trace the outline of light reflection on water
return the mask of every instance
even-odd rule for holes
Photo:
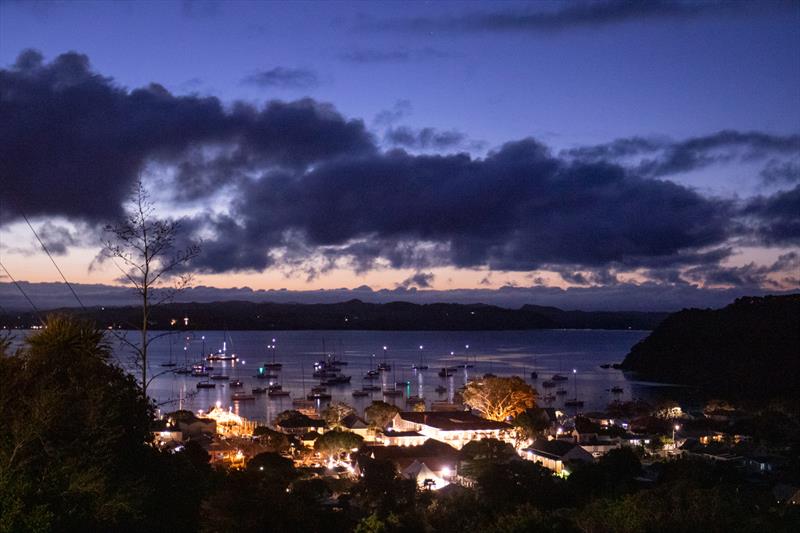
[[[373,400],[383,400],[405,409],[406,396],[417,395],[428,401],[452,400],[456,390],[473,377],[487,373],[500,376],[521,375],[542,394],[556,389],[543,390],[540,383],[558,372],[570,378],[562,384],[568,393],[557,397],[550,405],[562,408],[564,401],[577,395],[585,404],[583,411],[602,409],[613,399],[649,398],[652,388],[640,382],[629,380],[621,371],[599,368],[600,364],[621,361],[633,345],[648,334],[643,331],[565,330],[535,330],[531,331],[475,332],[275,331],[240,331],[227,333],[220,331],[176,333],[159,338],[152,343],[150,351],[150,373],[163,373],[150,384],[149,393],[166,412],[179,406],[193,410],[207,409],[218,401],[224,406],[230,405],[247,418],[270,421],[281,411],[292,408],[292,398],[300,398],[319,382],[312,375],[314,361],[321,359],[326,352],[335,354],[349,364],[341,368],[343,374],[352,376],[350,384],[327,387],[334,401],[343,401],[358,408],[360,412]],[[238,362],[222,361],[211,363],[215,371],[244,382],[242,389],[232,389],[226,381],[216,381],[213,389],[195,389],[200,378],[174,374],[162,365],[171,359],[179,365],[200,361],[202,350],[205,336],[205,353],[217,350],[227,337],[228,351],[239,355]],[[269,382],[278,383],[291,392],[291,397],[270,398],[259,394],[254,401],[231,402],[232,392],[250,393],[252,388],[266,386]],[[352,392],[367,384],[379,384],[382,389],[395,389],[395,382],[407,382],[409,386],[396,386],[404,391],[403,397],[384,397],[380,391],[362,398],[353,398]],[[276,338],[275,361],[283,363],[276,380],[261,380],[254,377],[263,363],[272,361],[272,353],[267,347]],[[373,381],[361,380],[364,373],[384,361],[383,345],[387,346],[386,361],[394,368]],[[123,362],[129,359],[129,351],[120,343],[115,343],[118,359]],[[460,366],[448,378],[441,378],[437,373],[444,367]],[[614,385],[623,386],[623,394],[612,394],[609,390]],[[427,370],[413,370],[412,365],[419,364],[421,355]],[[539,373],[537,381],[528,378],[532,369]],[[434,389],[441,385],[448,389],[440,394]],[[572,369],[577,370],[577,382],[573,378]]]
[[[418,395],[428,402],[452,400],[457,390],[470,378],[488,373],[500,376],[521,375],[542,395],[558,388],[544,389],[540,384],[557,373],[570,377],[563,385],[568,394],[557,396],[551,404],[540,401],[540,405],[564,408],[564,401],[577,395],[585,404],[581,411],[600,410],[613,400],[654,399],[665,387],[639,381],[617,370],[599,368],[604,363],[621,362],[632,346],[648,335],[648,331],[564,330],[532,330],[526,331],[235,331],[172,332],[151,332],[152,337],[162,335],[150,345],[149,372],[154,378],[147,391],[164,412],[182,407],[190,410],[208,409],[218,402],[251,419],[270,422],[279,412],[292,408],[292,398],[302,398],[319,381],[312,377],[313,363],[329,352],[349,363],[341,368],[343,374],[352,376],[351,384],[327,387],[334,400],[355,406],[360,412],[374,400],[383,400],[405,409],[408,395]],[[161,366],[171,360],[179,366],[199,362],[202,354],[216,351],[226,339],[228,351],[238,355],[240,360],[209,363],[218,372],[243,381],[244,387],[232,389],[227,381],[216,381],[213,389],[196,389],[196,383],[206,379],[174,374],[171,368]],[[264,387],[273,382],[292,392],[290,397],[269,398],[265,395],[257,395],[255,401],[233,402],[231,396],[233,392],[250,393],[254,387]],[[409,382],[408,386],[397,386],[405,392],[402,397],[384,397],[380,391],[361,398],[354,398],[351,392],[369,384],[380,385],[382,389],[394,389],[396,382]],[[262,380],[255,377],[259,367],[273,358],[268,347],[275,338],[275,361],[283,364],[276,380]],[[387,346],[386,361],[394,368],[373,381],[362,380],[363,373],[383,362],[383,345]],[[118,362],[131,370],[131,349],[109,334]],[[437,374],[442,368],[459,366],[450,377],[442,378]],[[414,370],[411,365],[419,364],[421,357],[428,370]],[[623,387],[623,394],[613,394],[608,390],[614,386]],[[136,331],[126,335],[134,343],[139,336]],[[528,377],[533,369],[538,373],[538,380]],[[445,386],[446,392],[436,392],[438,386]]]

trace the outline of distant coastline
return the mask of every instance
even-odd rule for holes
[[[493,331],[553,329],[653,330],[668,314],[664,312],[616,311],[566,311],[553,307],[525,305],[516,310],[481,304],[419,304],[400,302],[377,304],[351,300],[345,302],[329,304],[258,303],[239,301],[204,303],[171,303],[153,309],[150,327],[154,329],[231,330],[324,330],[449,331]],[[141,310],[134,306],[95,307],[85,310],[70,308],[50,310],[42,313],[61,313],[89,318],[102,327],[113,327],[117,329],[137,329]],[[36,324],[38,319],[33,312],[17,313],[0,313],[0,327],[7,329],[26,328]]]

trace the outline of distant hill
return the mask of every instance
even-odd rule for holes
[[[333,304],[309,304],[257,303],[237,301],[210,303],[176,303],[153,308],[151,328],[168,329],[173,318],[182,323],[184,317],[188,317],[190,329],[271,330],[514,330],[560,328],[578,329],[652,329],[665,317],[667,313],[631,312],[596,312],[564,311],[556,308],[526,305],[517,310],[479,304],[415,304],[403,302],[376,304],[352,300]],[[111,325],[134,329],[139,321],[140,310],[135,307],[104,307],[83,311],[72,308],[59,311],[93,319],[104,328]],[[0,315],[0,328],[36,324],[35,315],[15,314]]]
[[[706,390],[734,397],[748,397],[771,398],[792,395],[800,398],[800,294],[796,295],[739,298],[732,304],[718,310],[687,309],[670,315],[646,338],[634,346],[621,365],[624,370],[635,371],[646,379],[699,386]]]

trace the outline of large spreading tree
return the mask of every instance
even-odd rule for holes
[[[351,451],[360,447],[363,442],[363,437],[349,431],[333,430],[324,434],[317,438],[314,444],[314,449],[321,454],[332,457],[344,452]]]
[[[396,414],[400,412],[400,408],[382,401],[373,401],[372,404],[365,409],[365,416],[367,420],[373,427],[382,429],[386,427]]]
[[[462,394],[464,404],[479,412],[487,419],[499,421],[505,421],[516,416],[526,410],[535,407],[536,391],[521,378],[515,376],[511,377],[488,377],[468,382]]]

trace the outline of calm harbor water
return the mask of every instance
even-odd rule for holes
[[[312,377],[313,363],[330,353],[347,362],[341,374],[352,376],[350,384],[327,387],[333,401],[343,401],[362,411],[373,400],[381,399],[404,409],[408,395],[418,395],[427,401],[448,400],[469,378],[489,372],[499,376],[521,375],[541,394],[557,392],[557,388],[544,389],[541,383],[557,373],[568,376],[568,380],[559,384],[568,392],[543,405],[563,408],[565,400],[577,396],[585,402],[583,411],[602,409],[614,399],[651,398],[659,392],[653,384],[634,381],[619,370],[599,368],[601,364],[621,361],[633,345],[647,335],[645,331],[566,330],[534,330],[530,331],[439,332],[317,331],[213,331],[166,334],[151,344],[150,373],[156,376],[148,391],[165,412],[181,407],[194,410],[207,409],[218,402],[249,418],[270,422],[278,412],[292,408],[292,399],[301,397],[320,381]],[[216,372],[245,382],[241,389],[232,389],[226,381],[213,381],[215,389],[196,389],[197,382],[208,379],[176,374],[162,364],[172,361],[180,366],[199,362],[203,353],[210,353],[222,347],[223,341],[227,343],[228,352],[237,354],[240,360],[210,363]],[[255,401],[232,402],[231,395],[236,392],[250,393],[252,388],[265,386],[276,382],[292,393],[290,397],[271,398],[257,394]],[[396,382],[409,382],[395,387],[404,391],[403,397],[384,397],[381,391],[361,398],[353,398],[352,392],[370,384],[380,385],[382,389],[393,389]],[[273,338],[275,347],[275,361],[284,364],[274,380],[255,378],[261,365],[272,360]],[[392,371],[381,373],[380,379],[369,381],[361,380],[366,371],[384,361],[384,345],[386,362],[392,365]],[[130,353],[121,342],[114,341],[116,356],[123,365],[129,365]],[[458,368],[450,377],[442,378],[437,374],[441,368],[466,364],[473,368]],[[428,370],[416,370],[411,367],[422,359]],[[622,387],[622,394],[609,392],[612,386]],[[538,372],[538,380],[529,379],[532,370]]]

